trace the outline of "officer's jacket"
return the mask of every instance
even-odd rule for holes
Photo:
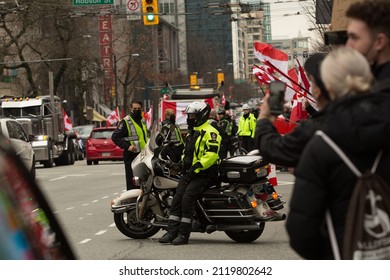
[[[192,162],[192,166],[198,166],[200,162],[201,167],[195,169],[195,173],[198,173],[203,170],[206,170],[217,163],[219,159],[218,155],[222,139],[217,129],[215,128],[206,121],[205,123],[198,127],[194,127],[195,132],[199,132],[197,138],[195,142]]]
[[[156,144],[160,146],[165,142],[163,141],[167,141],[171,143],[175,146],[179,146],[184,145],[184,141],[182,137],[180,127],[176,124],[169,122],[164,121],[163,124],[161,131],[157,136],[156,139]]]
[[[249,136],[253,138],[254,138],[256,127],[256,119],[252,113],[249,113],[249,116],[246,118],[243,117],[245,116],[241,116],[239,123],[238,131],[238,135],[241,136]]]
[[[147,129],[144,119],[141,120],[141,125],[132,119],[130,115],[128,115],[120,121],[117,127],[112,136],[112,139],[115,144],[121,148],[126,152],[131,145],[139,145],[141,151],[145,146],[148,139],[147,136]]]

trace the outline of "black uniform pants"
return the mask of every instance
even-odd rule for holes
[[[255,139],[250,136],[241,136],[242,141],[241,143],[241,147],[243,148],[248,152],[252,151],[254,149]]]
[[[133,184],[133,171],[131,167],[131,165],[133,161],[139,153],[135,153],[129,152],[125,154],[124,155],[125,174],[126,178],[126,189],[128,190],[140,188]]]
[[[188,183],[183,176],[179,181],[176,193],[173,198],[171,207],[170,214],[178,217],[192,219],[193,213],[194,213],[195,203],[200,194],[204,192],[209,186],[209,179],[204,175],[196,175]]]

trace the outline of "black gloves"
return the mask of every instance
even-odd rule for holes
[[[195,175],[195,170],[199,168],[203,167],[201,163],[199,162],[198,162],[194,164],[183,177],[185,177],[186,182],[187,181],[190,181]]]

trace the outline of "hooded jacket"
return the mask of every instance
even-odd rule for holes
[[[325,212],[329,208],[332,218],[340,250],[342,246],[345,221],[351,195],[356,182],[357,178],[344,163],[340,157],[318,136],[313,136],[304,151],[295,172],[296,180],[290,203],[290,211],[286,224],[287,231],[290,238],[290,244],[295,251],[306,259],[332,259],[333,255],[325,222]],[[377,171],[385,181],[390,182],[390,94],[371,94],[370,95],[350,97],[333,103],[321,128],[346,154],[361,172],[371,168],[378,151],[385,150],[378,167]]]

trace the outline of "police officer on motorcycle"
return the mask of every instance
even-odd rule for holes
[[[176,121],[175,111],[172,109],[166,109],[164,116],[165,118],[162,124],[161,132],[157,136],[155,141],[158,146],[161,147],[161,155],[164,160],[170,159],[171,161],[175,163],[179,162],[183,153],[184,145],[184,141],[182,137],[180,127],[176,124],[175,119]]]
[[[173,199],[168,222],[168,230],[166,234],[159,239],[159,243],[171,243],[174,245],[180,245],[187,244],[191,230],[191,223],[194,211],[195,203],[200,194],[204,192],[211,183],[210,178],[213,178],[217,172],[219,158],[218,154],[221,142],[221,137],[216,129],[208,123],[209,116],[211,109],[209,105],[201,101],[196,101],[187,106],[186,111],[188,128],[189,132],[185,141],[185,146],[182,164],[183,166],[183,175],[179,181],[176,193]]]

